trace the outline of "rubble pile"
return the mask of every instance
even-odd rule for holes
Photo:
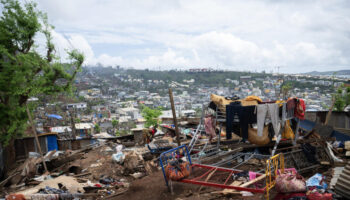
[[[27,159],[15,169],[9,173],[8,178],[1,182],[2,194],[9,199],[17,195],[23,195],[25,199],[42,199],[51,197],[54,199],[62,198],[67,199],[81,198],[82,199],[103,199],[117,196],[127,191],[132,181],[152,173],[157,170],[158,165],[155,157],[146,155],[149,151],[144,147],[133,147],[132,149],[124,148],[121,144],[117,144],[113,142],[109,142],[91,146],[87,148],[75,151],[68,150],[64,152],[51,151],[44,158],[49,172],[43,171],[42,160],[40,157],[31,157]],[[122,161],[116,162],[113,156],[117,152],[121,153],[124,157]],[[146,161],[143,156],[147,159]]]
[[[179,122],[179,134],[172,124],[161,124],[162,131],[143,129],[135,129],[134,137],[128,136],[99,139],[92,144],[76,150],[50,151],[44,156],[33,153],[16,167],[7,173],[6,178],[0,182],[1,195],[7,199],[153,199],[282,199],[300,199],[321,200],[350,198],[348,181],[350,166],[349,154],[350,150],[350,136],[345,134],[340,137],[332,133],[333,129],[325,124],[320,124],[308,130],[304,125],[305,106],[302,99],[292,98],[285,101],[263,102],[258,98],[251,96],[241,100],[213,95],[211,103],[203,109],[201,118],[196,120],[189,118]],[[48,171],[43,167],[45,161]],[[181,145],[175,144],[179,141]]]

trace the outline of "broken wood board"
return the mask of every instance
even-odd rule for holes
[[[205,182],[207,182],[217,170],[219,168],[215,168],[215,170],[214,170],[209,174],[205,180]],[[201,186],[198,191],[199,192],[200,192],[203,186]]]
[[[216,194],[221,194],[225,195],[230,194],[240,194],[240,192],[233,189],[225,189],[221,191],[216,191],[211,193]],[[229,185],[231,186],[239,186],[244,182],[240,181],[232,181],[234,182]]]

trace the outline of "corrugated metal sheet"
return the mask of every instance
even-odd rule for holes
[[[346,198],[350,198],[350,160],[347,165],[344,169],[339,177],[335,186],[334,185],[335,191],[338,195],[340,195]]]
[[[51,135],[47,136],[47,147],[48,151],[57,150],[58,150],[57,137],[56,135]]]
[[[58,149],[63,151],[67,150],[72,149],[71,141],[69,140],[60,140],[56,141],[58,142]]]
[[[47,143],[46,137],[39,137],[38,140],[39,138],[39,142],[41,149],[42,153],[44,154],[48,152]],[[39,151],[36,145],[36,152],[40,152]]]

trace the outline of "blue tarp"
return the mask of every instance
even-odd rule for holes
[[[302,129],[309,132],[310,131],[313,129],[316,124],[316,123],[309,120],[301,120],[299,125],[301,129]]]
[[[59,115],[53,114],[46,114],[46,116],[50,118],[54,118],[59,120],[63,118]]]
[[[350,140],[350,136],[348,135],[335,130],[333,130],[330,137],[335,137],[337,141],[342,141],[344,142]],[[300,123],[300,128],[301,128],[306,131],[309,132],[315,127],[316,123],[309,120],[301,120]]]
[[[57,150],[58,150],[57,137],[56,135],[48,135],[47,138],[47,145],[48,151]]]
[[[350,140],[350,136],[348,135],[335,130],[334,129],[331,135],[331,137],[335,137],[337,141],[341,141],[343,142],[348,141]]]

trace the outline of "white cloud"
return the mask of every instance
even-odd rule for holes
[[[256,0],[242,1],[179,0],[173,1],[149,0],[143,1],[101,0],[49,1],[39,0],[39,7],[48,13],[49,18],[56,27],[55,38],[58,44],[60,55],[64,49],[73,46],[84,52],[86,56],[86,64],[96,64],[130,66],[140,68],[151,68],[155,67],[172,68],[189,68],[195,66],[209,66],[237,70],[260,70],[282,66],[281,71],[290,72],[297,72],[301,69],[306,70],[319,70],[348,69],[350,64],[350,25],[349,2],[340,0],[330,1],[260,1]]]

